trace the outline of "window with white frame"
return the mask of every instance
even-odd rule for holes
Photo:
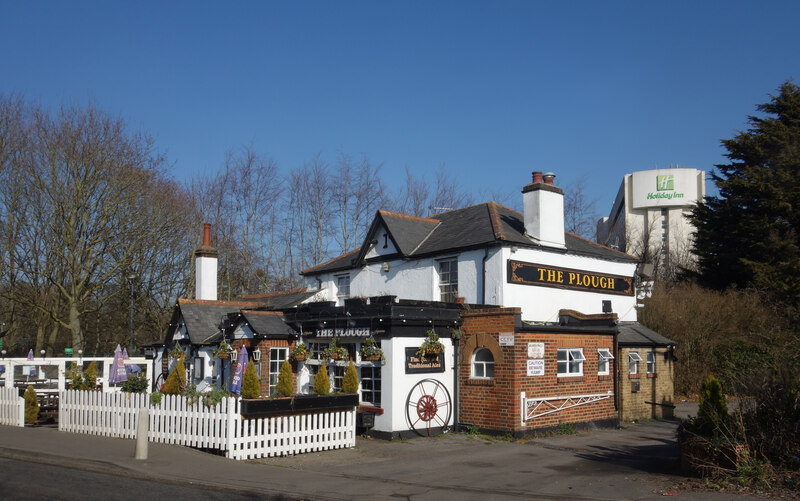
[[[494,379],[494,361],[493,356],[490,350],[486,348],[479,348],[473,353],[472,368],[472,377],[479,379]]]
[[[610,360],[614,359],[614,358],[609,349],[603,348],[598,350],[598,375],[610,375]]]
[[[350,274],[340,275],[336,276],[337,284],[337,298],[341,299],[345,299],[350,297]]]
[[[440,294],[440,301],[445,302],[455,302],[458,292],[458,262],[457,257],[438,261],[439,284]]]
[[[642,360],[637,352],[629,352],[629,374],[638,374],[638,362]]]
[[[288,359],[288,348],[270,348],[269,373],[269,394],[272,395],[276,394],[276,391],[281,364]]]
[[[333,380],[332,380],[334,392],[342,392],[343,380],[347,368],[343,365],[335,365],[333,368]]]
[[[307,350],[308,350],[308,358],[312,360],[322,360],[322,353],[329,347],[329,343],[313,342],[309,342]]]
[[[361,401],[369,403],[379,407],[381,403],[381,368],[376,366],[361,366]]]
[[[557,373],[559,377],[576,376],[583,376],[583,363],[585,359],[582,348],[559,348],[557,352]]]
[[[652,351],[647,353],[647,373],[650,374],[655,374],[656,370],[656,356],[655,352],[652,352]]]

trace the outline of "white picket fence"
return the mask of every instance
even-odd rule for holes
[[[59,393],[59,430],[120,438],[135,438],[139,409],[148,407],[149,423],[148,439],[153,442],[166,443],[225,451],[227,457],[240,460],[290,455],[308,452],[351,447],[355,447],[355,409],[310,412],[263,418],[243,419],[239,411],[239,402],[233,398],[226,398],[216,406],[208,407],[201,401],[190,402],[183,396],[164,395],[161,404],[150,405],[149,395],[79,391],[64,391]]]
[[[20,396],[17,388],[11,387],[9,388],[0,388],[0,425],[24,427],[25,407],[25,403],[24,398]]]

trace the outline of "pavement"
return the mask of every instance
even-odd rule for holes
[[[648,500],[677,495],[684,499],[718,500],[731,499],[730,493],[683,490],[679,466],[679,452],[675,439],[676,421],[650,421],[627,425],[619,429],[594,429],[571,435],[543,437],[520,443],[466,434],[448,434],[438,437],[392,442],[358,437],[356,448],[250,461],[237,461],[187,447],[149,443],[147,460],[134,459],[135,441],[61,432],[55,427],[0,427],[0,457],[75,468],[155,481],[247,495],[260,499],[368,500],[487,500],[537,499],[558,500]],[[736,495],[736,499],[764,499],[753,497]]]

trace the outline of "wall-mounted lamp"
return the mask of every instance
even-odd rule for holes
[[[382,270],[385,272],[389,272],[391,267],[389,262],[384,262],[382,266]]]

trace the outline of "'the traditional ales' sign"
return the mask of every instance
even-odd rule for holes
[[[621,295],[634,295],[633,277],[626,277],[543,265],[512,260],[508,260],[508,283],[541,286],[592,292]]]
[[[417,352],[418,348],[414,347],[405,349],[405,374],[424,373],[431,373],[444,372],[445,370],[444,358],[442,352],[434,356],[421,358],[417,356]]]

